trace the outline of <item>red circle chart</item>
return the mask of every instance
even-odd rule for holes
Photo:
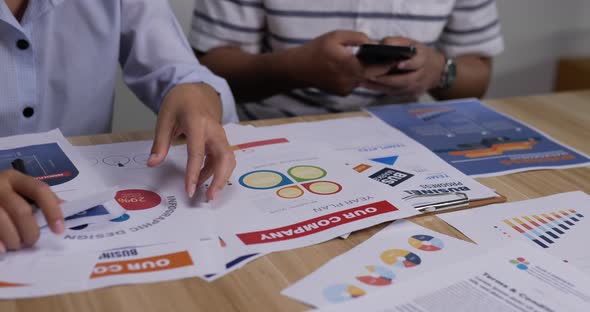
[[[117,192],[115,198],[119,205],[121,205],[124,209],[133,211],[144,210],[148,209],[153,208],[159,205],[162,201],[161,197],[156,193],[151,191],[138,189],[125,189]]]

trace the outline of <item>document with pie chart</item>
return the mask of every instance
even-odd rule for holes
[[[403,201],[388,201],[390,191],[389,187],[376,181],[365,179],[345,165],[345,161],[334,158],[330,151],[314,143],[292,143],[288,137],[277,137],[266,132],[249,132],[247,136],[231,129],[225,129],[235,149],[237,166],[228,186],[223,190],[223,195],[211,203],[217,215],[223,238],[230,244],[243,246],[254,252],[268,252],[301,247],[325,241],[349,232],[387,221],[406,217],[417,214],[416,210]]]
[[[141,283],[199,276],[224,271],[224,258],[215,227],[215,218],[208,206],[204,203],[203,189],[199,190],[198,200],[189,200],[185,193],[184,178],[186,159],[186,149],[176,148],[171,150],[165,162],[156,168],[148,168],[146,164],[152,142],[144,141],[83,147],[77,148],[85,159],[85,164],[109,185],[118,185],[118,190],[111,201],[70,217],[65,221],[68,227],[63,235],[57,236],[43,230],[39,241],[34,248],[6,254],[0,262],[0,298],[33,297],[67,292],[82,291],[99,287],[133,283]],[[111,216],[109,206],[114,206],[124,213]],[[68,268],[68,274],[64,274],[63,268]]]
[[[420,276],[428,275],[430,271],[443,268],[454,263],[468,259],[482,252],[475,244],[454,238],[428,229],[408,221],[399,220],[394,222],[372,237],[349,251],[333,259],[309,275],[284,290],[282,294],[312,306],[318,307],[350,301],[388,288],[394,285],[401,285]]]
[[[556,311],[585,312],[590,310],[590,277],[571,266],[564,266],[559,259],[547,254],[531,245],[518,241],[511,241],[499,248],[486,249],[482,248],[480,255],[444,265],[437,265],[436,269],[398,284],[385,287],[380,291],[371,293],[349,300],[322,307],[318,311],[331,312],[352,312],[393,311],[434,312],[459,311],[544,312]],[[360,290],[352,288],[343,290],[339,294],[358,294]]]

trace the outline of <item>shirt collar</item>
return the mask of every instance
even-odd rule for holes
[[[64,0],[30,0],[27,9],[23,18],[23,22],[26,23],[37,18],[42,15],[64,2]],[[0,19],[8,23],[13,25],[18,23],[4,1],[0,1]]]

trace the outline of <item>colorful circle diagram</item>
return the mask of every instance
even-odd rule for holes
[[[296,166],[289,169],[288,173],[294,180],[298,182],[302,182],[319,179],[325,177],[328,173],[323,169],[315,166],[304,165],[300,166]]]
[[[365,291],[360,288],[353,285],[339,284],[331,286],[324,289],[323,293],[325,298],[332,303],[338,303],[348,301],[352,299],[360,297],[365,295]]]
[[[393,280],[395,279],[395,275],[393,271],[383,266],[375,265],[376,266],[370,265],[372,266],[366,266],[366,268],[370,273],[370,275],[365,275],[356,277],[356,279],[365,284],[373,286],[386,286],[391,285]]]
[[[412,246],[420,250],[427,251],[438,251],[444,248],[444,242],[438,238],[432,236],[426,235],[414,235],[408,239],[408,243]]]
[[[280,197],[287,199],[291,199],[299,197],[303,195],[304,191],[298,186],[290,186],[279,189],[276,194]]]
[[[280,172],[268,170],[258,170],[246,174],[240,177],[239,182],[242,186],[253,189],[260,189],[258,190],[270,189],[281,186],[292,184],[293,182]]]
[[[409,268],[418,266],[421,262],[421,258],[417,255],[411,252],[406,250],[396,249],[393,249],[385,251],[381,254],[381,258],[386,264],[398,267],[402,267]]]
[[[315,182],[305,183],[301,185],[304,187],[312,193],[319,195],[330,195],[335,194],[341,191],[342,189],[341,185],[337,183],[329,181],[317,181],[319,182]]]
[[[343,189],[341,185],[335,182],[330,181],[318,180],[327,176],[327,171],[317,166],[305,165],[293,166],[287,170],[288,177],[280,172],[272,170],[259,170],[246,173],[239,178],[239,183],[246,188],[258,190],[264,190],[282,187],[275,192],[277,196],[284,199],[292,199],[300,197],[304,195],[306,190],[311,193],[318,195],[330,195],[338,193]],[[298,185],[294,183],[302,183]]]

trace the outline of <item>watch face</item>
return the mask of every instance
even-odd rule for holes
[[[442,89],[450,89],[452,86],[455,80],[456,74],[456,65],[453,59],[449,58],[445,61],[445,65],[443,73],[441,78],[440,87]]]

